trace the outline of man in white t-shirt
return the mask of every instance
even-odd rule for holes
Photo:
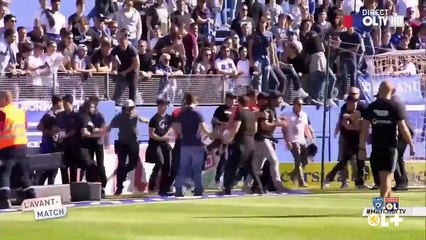
[[[308,186],[304,178],[304,174],[303,172],[304,168],[308,163],[307,142],[313,142],[313,132],[309,125],[308,115],[302,110],[302,106],[303,102],[302,98],[295,98],[293,102],[293,107],[292,111],[287,113],[283,116],[286,120],[286,126],[282,128],[283,134],[287,147],[291,152],[294,158],[295,167],[291,174],[291,178],[293,182],[298,181],[299,187],[306,187]]]
[[[60,30],[63,28],[67,28],[67,21],[64,15],[59,12],[60,4],[61,4],[61,0],[51,0],[51,10],[44,10],[41,14],[40,18],[40,22],[44,28],[47,35],[48,39],[56,42],[60,41],[61,37],[60,36]]]
[[[235,78],[244,73],[238,71],[233,60],[230,57],[230,48],[224,45],[222,45],[220,49],[220,57],[216,59],[215,64],[215,68],[217,69],[218,73],[230,78],[228,78],[228,91],[233,92],[234,89],[236,84]]]

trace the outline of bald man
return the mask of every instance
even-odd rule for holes
[[[18,202],[22,201],[25,199],[35,197],[34,191],[30,188],[29,173],[29,163],[26,154],[28,140],[27,138],[26,131],[27,125],[25,112],[13,104],[13,98],[10,91],[0,91],[0,175],[0,209],[6,209],[11,207],[10,197],[11,191],[11,185],[17,189]]]
[[[391,100],[394,88],[389,81],[383,81],[380,85],[379,92],[375,101],[370,104],[362,114],[363,119],[359,147],[359,152],[358,157],[361,159],[366,159],[366,146],[368,133],[371,125],[372,143],[372,151],[370,157],[370,162],[372,171],[379,171],[380,193],[381,197],[391,197],[391,186],[396,166],[398,154],[397,148],[398,146],[398,129],[404,140],[409,145],[411,157],[415,154],[414,147],[409,130],[404,120],[403,111],[398,104]]]

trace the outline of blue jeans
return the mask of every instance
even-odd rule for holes
[[[317,100],[320,98],[321,94],[322,91],[325,86],[326,80],[327,82],[327,77],[326,72],[317,71],[317,72],[311,74],[311,76],[313,83],[313,91],[312,98]],[[330,68],[329,73],[329,81],[328,89],[326,89],[327,93],[326,98],[329,99],[331,98],[331,94],[334,87],[336,81],[336,77]]]
[[[237,7],[237,2],[240,0],[224,0],[224,7],[225,15],[228,8],[230,11],[230,17],[232,20],[236,18],[236,14],[239,14],[239,10],[238,12],[236,11]]]
[[[223,5],[222,9],[217,8],[213,8],[212,10],[215,21],[215,25],[218,27],[227,23],[227,9],[225,5]]]
[[[202,195],[204,191],[202,181],[202,173],[204,162],[205,150],[203,146],[181,146],[180,153],[180,161],[178,174],[176,178],[176,195],[182,195],[182,188],[185,181],[187,177],[192,176],[195,185],[194,194],[197,195]]]
[[[295,70],[293,66],[289,68],[281,68],[282,72],[292,81],[293,85],[293,89],[294,91],[298,91],[301,87],[301,86],[298,73]]]
[[[259,75],[259,80],[261,81],[260,83],[258,82],[253,84],[255,89],[259,89],[261,91],[269,92],[270,88],[269,82],[270,70],[266,68],[270,65],[268,59],[266,58],[258,58],[260,59],[255,59],[255,65],[258,69],[260,74]]]

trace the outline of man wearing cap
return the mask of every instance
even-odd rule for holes
[[[343,107],[339,117],[340,126],[339,127],[340,134],[339,143],[339,161],[335,167],[327,174],[324,183],[327,187],[331,181],[333,181],[338,171],[343,171],[347,167],[347,163],[354,157],[356,157],[356,174],[355,185],[357,189],[365,189],[364,180],[364,170],[365,164],[364,160],[358,159],[358,149],[362,117],[361,119],[362,111],[365,111],[365,108],[361,103],[359,107],[358,99],[355,94],[352,94],[347,97],[344,110]],[[346,181],[342,183],[341,189],[349,187]]]
[[[167,107],[170,101],[163,99],[157,99],[157,113],[149,120],[149,140],[146,152],[146,162],[153,163],[155,164],[149,180],[148,189],[150,192],[154,191],[156,185],[158,174],[160,173],[161,178],[160,178],[159,195],[167,195],[170,190],[173,180],[171,165],[171,147],[169,143],[170,139],[171,125],[171,116],[166,113]]]
[[[279,165],[279,161],[277,155],[275,151],[275,145],[277,142],[273,135],[273,133],[277,127],[283,127],[284,122],[279,119],[276,114],[275,109],[276,107],[280,106],[282,100],[282,96],[280,92],[276,91],[272,91],[269,95],[269,100],[267,105],[263,107],[259,110],[260,113],[264,113],[264,117],[259,115],[258,122],[257,132],[255,136],[255,147],[256,151],[252,165],[253,170],[256,177],[256,182],[259,183],[260,179],[261,169],[264,163],[265,159],[270,162],[270,169],[274,187],[276,188],[277,192],[281,192],[285,191],[280,178]]]
[[[307,142],[314,142],[313,137],[312,130],[309,125],[308,115],[302,110],[303,100],[300,98],[295,98],[293,102],[293,108],[291,112],[285,114],[284,116],[286,119],[286,126],[282,130],[285,142],[287,147],[291,152],[294,158],[295,167],[291,174],[291,178],[293,182],[298,181],[299,187],[308,187],[308,186],[304,178],[304,168],[308,163]]]
[[[107,128],[108,133],[114,128],[118,128],[118,140],[115,141],[114,145],[118,160],[117,173],[117,184],[116,188],[115,195],[121,195],[123,188],[123,184],[126,179],[129,172],[136,168],[139,157],[139,145],[138,138],[139,134],[138,127],[138,122],[148,123],[147,119],[139,117],[136,111],[135,107],[135,103],[130,99],[124,101],[122,105],[122,112],[118,114],[112,119],[110,124]],[[128,163],[126,162],[128,157]]]
[[[119,46],[114,47],[111,54],[118,63],[118,67],[117,71],[118,73],[116,85],[114,94],[112,99],[117,102],[120,98],[127,87],[129,88],[129,98],[134,102],[137,98],[137,88],[139,77],[139,60],[137,50],[130,44],[129,39],[130,34],[128,29],[120,29],[120,35]]]
[[[212,121],[213,131],[219,133],[224,131],[228,126],[229,117],[232,112],[232,107],[234,106],[236,97],[232,92],[227,92],[225,98],[225,104],[218,107],[215,111],[213,115]],[[225,162],[228,158],[227,153],[228,144],[222,144],[221,140],[217,139],[211,144],[206,148],[209,150],[213,149],[217,149],[219,153],[218,155],[220,159],[217,166],[215,178],[216,184],[219,185],[220,183],[220,178],[222,175]],[[213,155],[217,156],[216,154]]]
[[[388,81],[383,81],[379,87],[378,98],[368,106],[366,110],[362,114],[363,120],[360,139],[358,157],[362,159],[367,159],[366,148],[367,138],[370,126],[372,129],[371,133],[372,139],[372,151],[370,157],[370,163],[373,171],[379,171],[380,193],[381,197],[391,197],[391,186],[393,179],[393,174],[395,170],[397,162],[398,131],[399,129],[404,141],[410,146],[410,156],[414,156],[415,153],[411,135],[404,119],[403,113],[399,105],[392,101],[393,85]]]
[[[359,140],[355,140],[351,137],[358,136],[359,139],[359,134],[360,128],[358,128],[358,135],[355,134],[355,132],[347,129],[343,124],[344,116],[347,116],[345,122],[351,119],[348,115],[353,114],[355,111],[361,113],[366,109],[365,103],[359,100],[360,96],[360,92],[359,88],[355,87],[351,87],[349,90],[348,96],[346,100],[348,101],[351,108],[355,105],[355,110],[351,109],[348,109],[348,104],[346,103],[342,105],[339,116],[334,133],[335,137],[340,133],[339,140],[339,146],[338,161],[342,161],[345,157],[345,153],[347,153],[348,144],[352,144],[352,146]],[[351,161],[353,158],[353,154],[348,161],[351,163],[352,173],[353,178],[355,178],[355,185],[357,189],[363,189],[368,186],[366,186],[364,181],[365,169],[365,164],[364,160],[356,158],[355,162]],[[349,185],[349,175],[346,162],[342,167],[339,166],[341,177],[341,181],[342,183],[341,188],[347,188]],[[357,150],[354,154],[357,154]],[[354,147],[352,147],[353,151]]]

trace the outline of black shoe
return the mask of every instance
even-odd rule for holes
[[[229,189],[224,189],[223,191],[219,192],[218,196],[219,195],[231,195],[231,190]]]
[[[408,186],[406,185],[401,184],[399,185],[395,185],[392,189],[392,191],[406,191],[408,190]]]
[[[31,199],[36,197],[36,195],[33,189],[31,188],[28,189],[22,192],[22,190],[16,191],[16,202],[13,204],[20,205],[21,205],[23,201],[27,199]]]
[[[0,200],[0,209],[8,209],[12,207],[12,205],[10,201],[11,200]]]
[[[194,193],[193,197],[194,196],[201,197],[203,196],[203,193]]]
[[[379,186],[378,185],[374,185],[374,186],[369,189],[371,190],[379,190]]]
[[[158,195],[162,197],[174,196],[176,194],[169,192],[159,192]]]
[[[181,193],[175,193],[175,197],[183,197],[185,196]]]
[[[120,196],[122,194],[122,190],[123,189],[120,188],[116,189],[116,190],[114,194],[116,196]]]

